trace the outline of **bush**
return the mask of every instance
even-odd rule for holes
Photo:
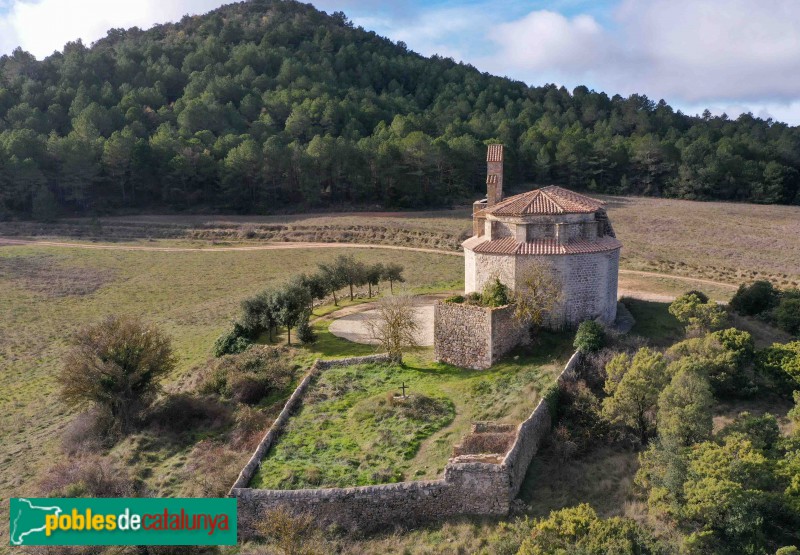
[[[215,357],[221,357],[225,355],[237,354],[246,350],[252,343],[245,328],[240,323],[235,322],[229,330],[224,333],[215,341],[213,353]]]
[[[448,297],[445,301],[446,303],[450,303],[459,304],[464,303],[465,299],[465,297],[461,295],[453,295],[455,296]]]
[[[316,336],[310,323],[310,313],[306,312],[297,326],[296,332],[298,340],[303,344],[311,344],[316,340]]]
[[[760,280],[748,285],[742,284],[737,291],[730,302],[731,308],[740,314],[749,316],[761,314],[771,309],[777,304],[778,298],[778,292],[769,281],[764,280]]]
[[[203,374],[199,388],[200,393],[214,394],[248,404],[254,404],[273,392],[289,386],[293,373],[293,367],[277,348],[263,346],[254,346],[243,353],[224,356],[211,362]]]
[[[499,307],[508,305],[510,302],[510,296],[508,287],[497,278],[487,283],[481,296],[481,302],[484,306],[491,307]]]
[[[108,458],[101,457],[96,454],[69,458],[57,463],[49,468],[40,482],[40,488],[45,495],[51,497],[65,497],[69,498],[80,497],[135,497],[140,493],[141,483],[130,475],[124,466]]]
[[[697,296],[701,303],[705,304],[709,303],[710,299],[704,292],[697,290],[691,290],[687,292],[686,291],[685,295],[693,295]]]
[[[137,423],[140,412],[148,407],[154,399],[159,388],[158,379],[174,370],[177,360],[172,350],[170,338],[155,325],[148,324],[135,317],[110,316],[95,324],[81,329],[72,340],[73,347],[66,355],[60,378],[62,398],[69,404],[75,406],[92,405],[108,413],[113,421],[115,432],[127,433]]]
[[[775,321],[780,329],[794,335],[800,335],[800,297],[784,295],[781,299],[777,307],[774,312]]]
[[[775,380],[781,393],[789,394],[794,390],[800,388],[800,340],[785,344],[775,343],[770,347],[763,349],[758,356],[757,367],[761,372]]]
[[[605,329],[601,324],[593,320],[586,320],[579,325],[573,345],[577,350],[583,354],[599,351],[605,346]]]
[[[707,301],[703,303],[703,298],[707,298],[704,294],[701,298],[695,293],[687,293],[677,298],[669,305],[669,311],[677,320],[686,325],[687,332],[694,333],[701,333],[721,329],[727,323],[727,315],[724,309],[715,303]]]

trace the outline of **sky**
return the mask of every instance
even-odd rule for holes
[[[395,40],[424,55],[438,54],[469,63],[481,70],[538,85],[553,83],[572,89],[579,84],[612,95],[645,94],[653,100],[663,99],[684,113],[697,114],[708,108],[717,116],[723,112],[734,118],[743,112],[800,125],[800,0],[468,0],[457,2],[450,0],[317,0],[311,3],[326,12],[344,11],[355,24]],[[138,26],[144,29],[156,23],[178,20],[185,14],[201,14],[226,2],[215,0],[0,0],[0,55],[20,46],[40,59],[63,46],[66,42],[80,38],[87,44],[103,36],[109,28]]]

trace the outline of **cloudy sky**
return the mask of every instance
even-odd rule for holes
[[[313,4],[329,12],[343,10],[355,23],[398,41],[425,55],[438,54],[470,63],[482,70],[536,84],[553,82],[571,89],[580,84],[612,94],[643,93],[656,100],[661,98],[687,113],[698,113],[707,107],[717,114],[725,112],[732,118],[745,111],[800,125],[800,0],[493,0],[450,1],[442,0],[318,0]],[[19,45],[41,58],[80,36],[87,43],[103,36],[109,27],[149,26],[154,23],[175,20],[187,13],[201,13],[224,3],[218,0],[0,0],[0,53],[7,53]]]

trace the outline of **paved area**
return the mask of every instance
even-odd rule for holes
[[[368,344],[376,344],[376,341],[372,339],[367,322],[377,318],[377,310],[372,307],[362,311],[342,316],[331,323],[328,330],[334,335],[357,343]],[[434,307],[435,299],[421,298],[416,309],[416,318],[419,325],[419,332],[416,340],[420,346],[432,346],[434,342]],[[372,305],[361,305],[365,308]],[[334,312],[334,317],[338,316]]]

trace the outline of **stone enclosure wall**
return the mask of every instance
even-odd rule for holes
[[[260,490],[246,487],[285,422],[280,417],[295,410],[311,379],[332,364],[317,361],[292,396],[228,494],[238,499],[241,531],[247,532],[272,509],[283,508],[297,514],[310,514],[320,526],[335,524],[351,532],[367,532],[399,525],[415,525],[459,515],[488,516],[503,516],[508,514],[512,500],[516,497],[528,467],[542,440],[549,431],[552,417],[547,403],[543,398],[529,418],[518,427],[512,445],[499,464],[475,462],[468,455],[451,459],[447,465],[442,479],[362,487],[291,490]],[[573,378],[578,356],[576,352],[558,378],[558,383]],[[338,365],[343,365],[386,360],[384,355],[332,362]]]
[[[434,355],[436,360],[464,368],[477,369],[488,369],[501,357],[516,346],[527,341],[528,326],[522,325],[514,319],[514,306],[491,308],[457,303],[439,302],[435,305],[434,316]]]

